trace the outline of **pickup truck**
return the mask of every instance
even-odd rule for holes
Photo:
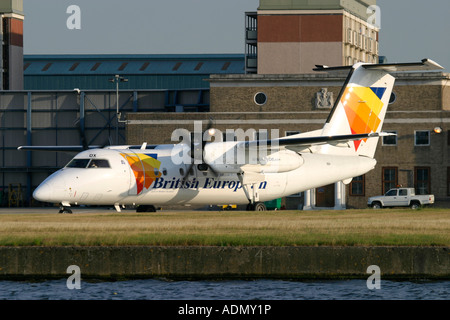
[[[395,188],[389,190],[384,196],[380,196],[370,197],[368,200],[368,206],[377,209],[385,207],[406,207],[408,206],[412,209],[417,209],[421,207],[426,205],[430,205],[434,203],[434,195],[415,195],[415,188]]]

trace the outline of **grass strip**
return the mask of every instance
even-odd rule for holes
[[[135,245],[176,246],[323,246],[327,245],[346,246],[450,246],[450,210],[433,208],[414,211],[408,209],[324,211],[281,211],[255,212],[179,211],[175,212],[137,213],[131,211],[91,213],[75,213],[71,215],[50,213],[34,214],[0,214],[0,246],[114,246]]]

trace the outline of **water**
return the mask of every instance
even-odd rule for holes
[[[381,288],[369,290],[365,280],[313,281],[284,281],[280,280],[230,281],[171,281],[150,279],[108,282],[104,281],[88,281],[82,280],[80,289],[68,289],[66,279],[35,282],[11,281],[0,281],[0,300],[450,300],[450,281],[393,281],[381,280]]]

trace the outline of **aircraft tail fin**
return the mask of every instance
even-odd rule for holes
[[[322,136],[326,136],[380,133],[382,128],[395,80],[395,78],[388,73],[398,71],[427,70],[443,69],[439,64],[427,59],[425,59],[418,63],[384,64],[369,64],[359,63],[352,66],[344,67],[335,67],[317,66],[316,71],[330,71],[349,70],[349,74],[329,116],[322,131]],[[320,153],[349,155],[354,154],[373,158],[375,153],[379,137],[352,141],[348,143],[349,148],[345,148],[328,145],[320,146]]]

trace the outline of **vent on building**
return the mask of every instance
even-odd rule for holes
[[[149,62],[145,62],[140,68],[139,70],[141,71],[145,71],[147,67],[148,67],[150,63]]]
[[[176,63],[172,70],[173,71],[177,71],[180,67],[182,64],[182,62],[177,62],[179,63]]]
[[[232,62],[228,62],[224,63],[224,64],[221,69],[222,71],[226,71],[229,67],[231,63]]]
[[[78,62],[74,63],[70,68],[69,71],[73,71],[78,67],[79,63]]]
[[[41,71],[46,71],[51,67],[52,63],[47,63],[42,69]]]
[[[123,71],[126,67],[128,64],[126,61],[125,63],[121,63],[123,64],[118,68],[118,71]]]
[[[96,71],[101,64],[101,63],[98,62],[96,63],[95,64],[90,70],[91,71]]]
[[[203,62],[199,62],[194,69],[196,71],[200,70],[200,69],[204,63]]]

